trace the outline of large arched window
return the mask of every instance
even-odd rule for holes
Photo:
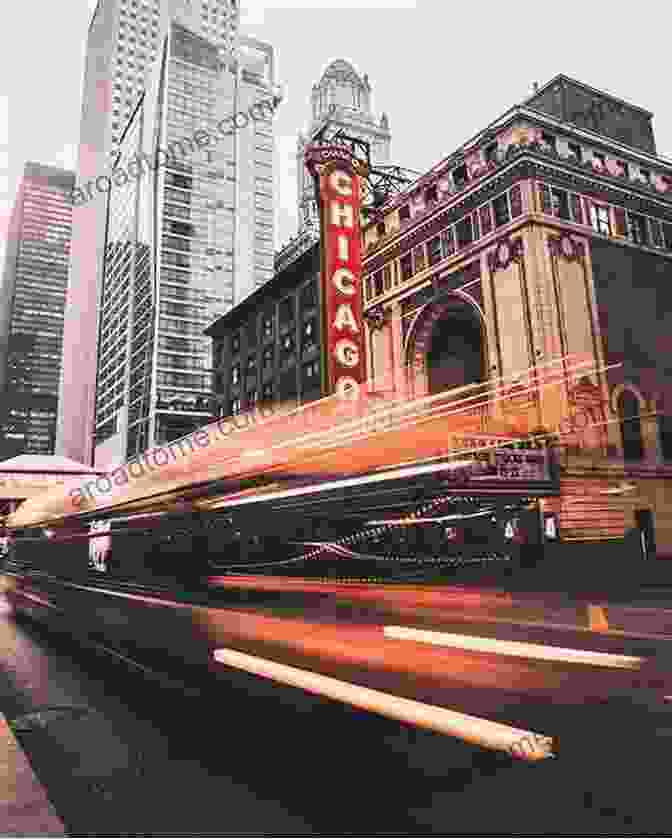
[[[626,390],[619,397],[618,406],[624,458],[627,461],[641,460],[644,453],[641,425],[639,401],[631,391]]]

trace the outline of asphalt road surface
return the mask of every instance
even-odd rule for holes
[[[70,836],[186,835],[642,835],[669,831],[668,755],[672,734],[672,706],[663,700],[672,693],[663,610],[640,614],[635,627],[597,634],[575,624],[555,604],[541,620],[531,605],[519,611],[471,607],[472,616],[431,603],[375,605],[342,595],[313,609],[245,607],[195,610],[189,618],[202,637],[217,638],[218,644],[358,684],[558,737],[558,758],[528,763],[224,667],[173,675],[171,682],[107,655],[100,647],[83,647],[4,612],[0,616],[0,709],[12,724]],[[634,669],[552,661],[381,638],[382,627],[401,624],[456,634],[642,657],[642,666]]]

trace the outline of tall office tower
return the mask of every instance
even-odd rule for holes
[[[178,21],[172,21],[147,87],[121,139],[112,181],[124,185],[110,189],[98,347],[95,431],[95,463],[102,466],[120,462],[149,448],[185,435],[211,418],[211,371],[213,367],[211,342],[203,336],[203,328],[272,275],[272,134],[273,72],[271,47],[245,38],[236,52],[223,55],[217,43],[205,39]],[[232,116],[264,100],[270,106],[254,109],[254,117],[236,120],[236,129],[229,131]],[[146,166],[144,177],[137,177],[138,167]],[[165,165],[149,170],[157,158]],[[136,177],[126,178],[123,173],[134,172]]]
[[[3,281],[0,291],[0,460],[19,454],[54,454],[58,390],[62,351],[63,321],[71,231],[74,173],[58,168],[27,162],[18,191],[10,224]]]
[[[388,117],[384,112],[378,121],[372,112],[371,89],[367,73],[362,78],[348,61],[340,59],[329,64],[318,84],[313,86],[311,98],[312,117],[307,135],[300,134],[297,143],[298,212],[300,230],[312,229],[319,236],[319,222],[313,181],[305,166],[304,159],[305,148],[317,132],[328,123],[331,131],[341,129],[349,135],[370,142],[372,164],[380,165],[389,164],[391,137]]]
[[[165,19],[175,17],[189,22],[190,27],[217,44],[222,54],[230,53],[236,44],[239,16],[236,0],[99,0],[90,25],[87,41],[77,173],[77,187],[86,190],[89,183],[89,199],[74,206],[71,256],[69,272],[57,432],[57,453],[85,463],[91,463],[95,402],[95,377],[97,353],[97,312],[101,291],[106,205],[96,186],[105,183],[119,139],[144,87],[146,74],[160,50]]]

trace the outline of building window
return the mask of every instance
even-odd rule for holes
[[[645,183],[649,184],[651,181],[651,172],[648,170],[641,168],[640,169],[640,179],[644,181]]]
[[[569,153],[574,157],[576,162],[581,163],[583,160],[583,154],[581,145],[573,143],[568,143]]]
[[[267,315],[263,317],[262,324],[262,331],[264,339],[271,339],[273,336],[273,319],[272,315]]]
[[[473,242],[473,231],[471,217],[467,216],[455,225],[455,230],[458,248],[465,247]]]
[[[542,132],[541,141],[542,147],[548,150],[556,151],[556,137],[546,132]]]
[[[249,348],[257,346],[257,319],[255,315],[248,323],[247,326],[247,344]]]
[[[399,215],[400,223],[410,219],[411,217],[410,209],[409,205],[404,205],[399,208]]]
[[[402,281],[405,281],[409,279],[413,276],[413,261],[411,252],[409,252],[401,257],[400,264]]]
[[[452,173],[452,177],[454,185],[456,189],[462,189],[466,184],[468,180],[468,176],[466,164],[462,164],[461,166],[455,168]]]
[[[373,280],[374,284],[374,293],[376,297],[382,294],[384,289],[383,282],[383,276],[381,271],[378,271],[374,276]]]
[[[651,230],[651,242],[654,247],[661,248],[663,245],[662,235],[660,223],[659,221],[655,219],[649,218],[649,222]]]
[[[257,360],[255,356],[250,356],[247,361],[246,369],[248,375],[256,373]]]
[[[232,365],[231,372],[231,381],[232,385],[238,385],[240,381],[240,364]]]
[[[506,192],[494,199],[492,203],[495,222],[495,226],[498,227],[508,223],[510,218],[507,195]]]
[[[428,246],[428,261],[430,266],[435,265],[442,260],[441,236],[436,236],[429,241]]]
[[[316,291],[315,282],[311,282],[302,288],[301,295],[301,305],[304,310],[311,308],[317,305]]]
[[[635,244],[648,245],[649,241],[646,218],[637,214],[631,213],[627,213],[628,225],[628,233],[630,238]]]
[[[317,346],[316,341],[316,318],[310,318],[303,324],[302,331],[302,352],[306,352],[312,350]]]
[[[258,399],[258,393],[257,389],[252,389],[247,392],[246,397],[247,407],[253,407],[256,403]]]
[[[234,416],[240,413],[241,409],[241,402],[240,398],[233,398],[230,403],[230,416]]]
[[[515,218],[521,215],[523,211],[522,200],[522,193],[519,185],[515,185],[511,189],[509,193],[511,217]]]
[[[262,399],[265,401],[269,401],[273,399],[273,387],[272,383],[265,383],[262,388]]]
[[[263,371],[266,372],[272,370],[273,366],[274,351],[272,347],[268,347],[263,350],[262,359],[263,367]]]
[[[437,188],[436,186],[432,186],[426,190],[425,195],[425,202],[427,206],[430,206],[437,202],[438,199]]]
[[[642,459],[644,453],[639,404],[637,397],[630,391],[625,390],[619,397],[618,408],[622,440],[624,461],[637,461]]]
[[[551,207],[553,215],[566,220],[570,220],[569,199],[568,193],[563,190],[555,188],[551,188]]]
[[[303,368],[304,379],[313,381],[319,378],[320,372],[320,367],[318,361],[313,361],[304,365]]]
[[[447,257],[455,252],[455,242],[452,228],[449,228],[441,233],[441,245],[443,258]]]
[[[413,254],[415,270],[415,274],[421,271],[426,267],[425,258],[424,245],[420,245],[414,249]]]
[[[231,350],[233,354],[240,353],[241,341],[240,335],[241,334],[237,333],[232,336],[231,343]]]
[[[484,155],[486,163],[493,163],[497,161],[498,144],[495,142],[490,144],[486,147],[484,151]]]
[[[294,302],[292,297],[288,297],[280,303],[279,317],[281,325],[285,325],[294,321]]]
[[[379,222],[376,226],[376,231],[379,237],[383,237],[386,233],[385,221],[381,221],[383,222]]]
[[[663,241],[665,249],[672,251],[672,224],[662,223]]]
[[[590,217],[591,225],[596,232],[607,236],[611,235],[611,229],[609,217],[609,210],[606,206],[595,204],[590,204]]]
[[[389,291],[392,286],[392,268],[391,263],[383,267],[383,283],[385,291]]]
[[[657,419],[659,440],[661,454],[663,459],[672,461],[672,415],[659,415]]]

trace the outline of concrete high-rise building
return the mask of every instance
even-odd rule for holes
[[[113,185],[105,202],[109,205],[99,322],[95,428],[95,462],[101,466],[120,462],[152,446],[178,438],[207,422],[212,415],[211,390],[212,348],[203,328],[273,276],[272,118],[274,94],[272,48],[258,41],[241,38],[237,50],[223,55],[218,43],[204,38],[178,20],[166,21],[166,35],[147,85],[121,139],[112,177]],[[218,126],[228,127],[232,114],[252,113],[254,117],[236,119],[236,129],[223,136]],[[134,164],[149,167],[143,177],[125,178],[123,172],[132,172]],[[158,159],[166,165],[151,166]]]
[[[71,231],[74,173],[58,168],[27,162],[18,190],[10,225],[3,281],[0,291],[0,460],[19,454],[54,454],[54,448],[58,391],[62,353],[63,321]]]
[[[222,56],[229,55],[237,43],[239,8],[234,0],[99,0],[90,25],[87,42],[77,174],[78,187],[108,176],[117,144],[144,88],[146,74],[161,49],[167,21],[174,18],[187,22],[191,29],[216,43]],[[94,193],[94,198],[74,208],[71,255],[63,346],[63,370],[60,391],[56,452],[82,462],[92,463],[92,432],[94,423],[97,346],[97,313],[101,292],[106,206],[104,196]]]
[[[239,9],[236,0],[100,0],[91,25],[87,52],[78,172],[78,189],[88,184],[94,199],[75,207],[57,443],[57,452],[87,463],[93,463],[93,428],[101,423],[96,417],[96,371],[98,363],[99,309],[102,304],[107,198],[92,189],[104,186],[113,166],[119,165],[120,146],[129,136],[129,119],[141,120],[157,128],[153,134],[139,128],[141,149],[148,151],[185,137],[225,116],[232,116],[260,99],[269,100],[274,83],[272,48],[253,39],[238,36]],[[242,128],[237,125],[230,142],[199,153],[198,161],[183,161],[193,167],[193,184],[199,184],[198,219],[190,267],[209,318],[214,318],[236,301],[244,298],[273,275],[273,135],[271,119],[258,118]],[[178,37],[170,33],[173,20],[185,29],[192,53],[175,59]],[[148,210],[161,223],[163,192],[157,205]],[[151,272],[156,268],[159,238],[154,235]],[[199,66],[190,79],[177,65]],[[142,441],[155,439],[148,431]],[[157,184],[163,190],[163,174]],[[198,65],[201,55],[207,66]],[[159,288],[158,276],[151,281]]]
[[[318,83],[313,86],[311,98],[312,115],[307,135],[300,134],[297,143],[298,211],[300,232],[310,228],[319,236],[319,221],[313,181],[305,166],[304,159],[305,147],[319,130],[329,123],[331,131],[341,129],[350,136],[364,140],[370,144],[371,162],[375,165],[384,165],[390,163],[390,152],[391,136],[388,117],[384,112],[379,120],[373,115],[371,99],[371,87],[367,73],[362,78],[348,61],[340,59],[329,64]]]

